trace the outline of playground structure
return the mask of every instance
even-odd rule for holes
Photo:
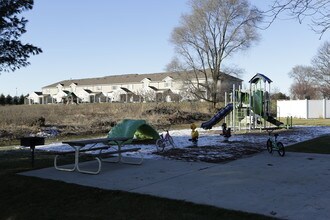
[[[250,84],[250,88],[248,92],[243,92],[239,86],[238,91],[233,84],[233,91],[229,95],[229,101],[226,93],[225,96],[225,107],[219,110],[210,120],[201,124],[202,129],[212,129],[213,126],[224,119],[224,123],[222,125],[223,131],[223,135],[226,141],[231,136],[231,132],[235,132],[237,130],[246,129],[250,130],[259,128],[259,129],[276,128],[285,125],[271,115],[270,88],[271,80],[266,76],[258,72],[249,82]],[[152,140],[157,141],[161,138],[158,132],[151,126],[147,124],[145,120],[139,120],[125,119],[113,128],[112,128],[108,135],[109,138],[122,137],[126,137],[130,139],[145,140]],[[192,134],[192,139],[197,143],[198,134],[195,140]],[[191,127],[193,133],[196,128]],[[288,117],[287,119],[287,124],[289,124]],[[292,126],[292,117],[291,119],[291,128]]]
[[[250,85],[250,90],[246,92],[241,91],[241,88],[236,89],[234,84],[233,87],[233,91],[229,95],[229,103],[228,100],[228,94],[225,95],[225,107],[219,110],[220,111],[209,120],[209,121],[202,123],[201,127],[205,129],[211,129],[212,127],[223,119],[225,119],[225,123],[230,127],[233,132],[236,130],[240,130],[244,128],[249,130],[254,129],[260,128],[260,129],[269,127],[272,125],[279,127],[283,125],[283,123],[274,118],[271,114],[270,89],[270,85],[272,81],[266,76],[260,73],[258,73],[249,81]]]

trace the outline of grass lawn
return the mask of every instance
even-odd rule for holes
[[[30,152],[26,150],[15,150],[11,148],[1,147],[0,153],[0,219],[62,219],[136,219],[187,219],[191,220],[196,219],[272,219],[272,218],[260,215],[228,210],[181,201],[165,199],[156,197],[125,192],[105,190],[61,182],[17,175],[16,173],[24,171],[30,170]],[[41,154],[36,154],[35,169],[53,166],[53,156]]]
[[[292,145],[286,148],[287,151],[296,152],[315,153],[326,154],[330,154],[330,135],[325,135],[311,140],[309,140]]]
[[[292,122],[293,126],[298,125],[316,126],[330,126],[330,119],[308,119],[292,118]],[[280,121],[284,123],[285,125],[287,122],[287,118],[280,118]],[[290,120],[288,122],[290,125]]]

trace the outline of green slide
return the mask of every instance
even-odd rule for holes
[[[132,138],[133,140],[134,135],[137,139],[142,140],[149,139],[156,140],[160,138],[159,133],[151,126],[147,124],[145,120],[144,120],[123,119],[121,122],[111,129],[108,135],[109,138],[120,137],[125,137]]]
[[[278,127],[284,124],[271,116],[268,116],[264,119],[267,121],[271,123],[272,124],[276,125]]]
[[[259,115],[263,115],[263,91],[257,90],[259,91],[254,92],[254,94],[252,100],[252,109],[255,113]]]
[[[257,91],[255,91],[253,96],[252,99],[253,110],[256,114],[261,116],[264,115],[263,104],[263,91],[259,90]],[[263,117],[264,119],[274,125],[279,126],[283,125],[284,124],[271,116],[268,115],[268,116]]]

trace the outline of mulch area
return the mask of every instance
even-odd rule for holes
[[[204,162],[217,163],[221,163],[231,161],[249,156],[260,152],[264,150],[266,146],[256,145],[255,143],[237,142],[229,142],[225,145],[219,146],[203,146],[183,148],[174,148],[166,150],[162,152],[155,152],[154,154],[160,155],[170,159],[181,160],[193,162],[201,161]]]

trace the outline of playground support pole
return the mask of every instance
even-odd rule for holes
[[[230,126],[233,127],[233,110],[230,115]],[[233,103],[233,93],[231,93],[230,100],[231,103]]]
[[[235,117],[236,119],[236,102],[235,104],[236,100],[235,88],[235,84],[233,84],[233,103],[232,101],[233,105],[233,115],[232,122],[233,120],[233,125],[232,129],[234,133],[235,132],[236,122]]]
[[[227,106],[227,92],[225,92],[225,106]],[[224,120],[227,125],[227,115],[224,119]]]
[[[268,106],[267,104],[268,108],[267,112],[269,113],[270,112],[272,108],[270,107],[272,106],[271,101],[271,92],[270,94],[271,90],[271,85],[269,82],[269,86],[268,99]],[[276,105],[277,107],[277,104]]]
[[[241,85],[239,85],[238,96],[239,98],[237,106],[237,118],[238,130],[241,131],[241,123],[242,109],[243,105],[242,102],[243,104],[242,97],[242,90]]]
[[[267,111],[267,104],[266,104],[268,100],[266,100],[266,96],[267,88],[266,89],[267,85],[267,82],[265,81],[264,80],[263,96],[261,105],[263,106],[263,113],[262,117],[264,122],[264,129],[266,129],[267,125],[267,121],[265,120]]]
[[[241,105],[242,101],[241,92],[241,87],[239,84],[238,95],[238,99],[237,110],[236,119],[237,117],[238,130],[241,131],[241,124],[239,118],[241,111]]]
[[[250,82],[250,86],[249,99],[249,131],[251,131],[251,125],[252,127],[251,122],[252,122],[251,118],[252,114],[252,104],[251,106],[252,102],[251,100],[252,98],[251,99],[252,93],[252,85]]]
[[[326,111],[327,113],[326,105],[326,101],[327,100],[323,99],[323,119],[326,119]]]
[[[293,125],[292,121],[293,119],[292,118],[294,117],[290,116],[287,116],[286,119],[286,128],[288,129],[292,128],[292,123]]]

